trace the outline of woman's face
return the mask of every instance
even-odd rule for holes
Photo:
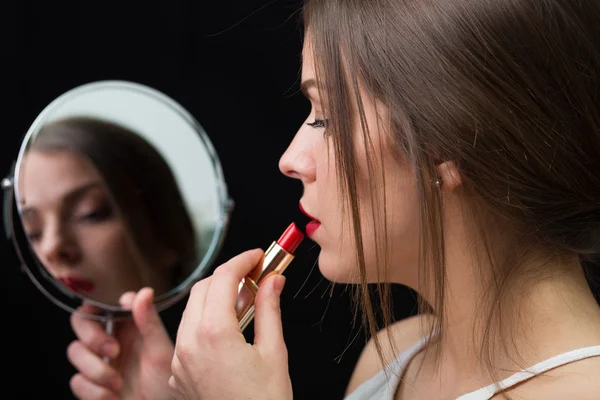
[[[87,159],[69,151],[42,152],[33,150],[26,154],[23,160],[19,182],[19,189],[24,227],[36,255],[51,274],[72,290],[98,301],[116,305],[121,294],[130,290],[139,290],[143,283],[139,259],[133,250],[132,239],[99,173]]]
[[[356,154],[358,167],[356,183],[367,268],[367,279],[371,282],[386,280],[411,285],[416,284],[416,268],[419,231],[417,193],[412,169],[394,154],[384,125],[386,109],[380,104],[374,104],[361,92],[373,148],[369,153],[374,165],[373,174],[367,172],[365,144],[357,117],[353,122]],[[302,88],[312,105],[311,113],[280,160],[280,170],[287,176],[298,179],[303,183],[304,189],[301,205],[305,212],[318,221],[307,225],[307,235],[320,246],[319,265],[321,271],[326,278],[333,281],[355,283],[359,279],[353,232],[350,222],[350,215],[342,215],[343,194],[339,192],[339,177],[336,170],[333,139],[329,136],[320,121],[326,120],[315,82],[315,69],[308,39],[303,54]],[[375,230],[383,232],[387,225],[388,253],[378,255]],[[391,267],[387,277],[377,275],[377,263],[383,261],[386,255]],[[382,216],[383,199],[385,199],[386,216],[385,221],[374,216]],[[372,201],[372,194],[380,197],[379,201]]]

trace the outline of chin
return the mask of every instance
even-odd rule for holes
[[[328,280],[335,283],[348,284],[361,284],[358,262],[349,254],[342,254],[335,252],[324,251],[321,249],[318,260],[319,269],[322,275]],[[366,278],[369,285],[380,281],[375,265],[377,263],[373,260],[366,260],[367,264],[367,274]],[[412,276],[406,277],[399,277],[407,279],[390,279],[393,277],[389,277],[382,276],[382,282],[399,283],[413,287],[413,281]],[[392,278],[400,278],[396,276]]]
[[[344,257],[321,250],[318,260],[319,269],[322,275],[328,280],[335,283],[352,284],[356,284],[360,283],[360,275],[355,262]]]

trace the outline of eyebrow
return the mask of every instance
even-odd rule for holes
[[[305,97],[310,98],[310,96],[308,92],[310,88],[316,87],[316,80],[313,78],[309,78],[301,83],[300,88]]]
[[[93,182],[86,183],[75,188],[70,191],[63,197],[66,202],[73,202],[82,196],[89,191],[95,188],[102,187],[102,183],[99,181],[91,181]],[[23,218],[28,218],[30,215],[35,214],[36,210],[35,207],[24,207],[22,210],[22,214]],[[21,203],[23,207],[26,202],[25,198]]]

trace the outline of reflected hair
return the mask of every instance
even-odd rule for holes
[[[306,2],[302,17],[314,56],[317,84],[327,120],[327,132],[332,138],[346,217],[352,224],[361,281],[359,298],[365,320],[383,363],[372,299],[367,287],[356,172],[359,168],[355,151],[356,131],[366,144],[368,169],[371,174],[382,174],[373,163],[373,152],[364,116],[364,102],[378,100],[389,112],[386,131],[400,162],[413,167],[420,208],[419,288],[431,288],[434,305],[420,299],[421,309],[433,309],[436,316],[427,330],[440,339],[447,294],[441,195],[435,186],[436,168],[442,161],[453,161],[460,171],[467,220],[472,224],[473,236],[484,243],[487,253],[480,256],[492,264],[492,271],[482,271],[487,289],[479,310],[478,327],[484,333],[482,343],[473,343],[485,367],[494,378],[493,349],[510,349],[512,321],[518,314],[515,289],[553,273],[545,266],[524,272],[521,267],[529,255],[542,253],[549,261],[593,259],[600,249],[600,40],[600,3],[596,0],[571,1],[567,0],[311,0]],[[375,221],[385,221],[385,205],[381,186],[371,191],[378,199]],[[378,300],[383,304],[385,325],[390,323],[389,292],[382,283]],[[439,356],[438,340],[428,342],[427,356]],[[377,242],[386,245],[388,236],[385,225],[379,225]],[[386,260],[378,260],[378,270],[387,270]],[[361,97],[358,88],[363,88],[367,98]],[[358,103],[358,111],[351,109],[351,103]]]
[[[173,251],[177,258],[176,265],[170,266],[171,280],[173,287],[184,281],[199,263],[197,252],[198,244],[193,224],[175,177],[170,167],[155,147],[142,137],[124,126],[97,118],[77,116],[61,119],[44,125],[32,140],[28,151],[67,151],[83,156],[94,166],[101,176],[117,206],[131,234],[135,245],[148,265],[154,265],[162,250]]]

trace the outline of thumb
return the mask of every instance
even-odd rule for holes
[[[255,320],[254,324],[255,330],[255,344],[263,354],[267,355],[280,357],[288,353],[284,342],[280,306],[280,296],[285,284],[285,276],[276,274],[268,278],[259,289],[255,301]]]
[[[133,300],[131,311],[135,324],[141,335],[143,342],[151,348],[155,348],[166,343],[170,346],[172,345],[171,341],[164,327],[153,302],[154,296],[154,291],[150,288],[143,288],[138,292]]]

